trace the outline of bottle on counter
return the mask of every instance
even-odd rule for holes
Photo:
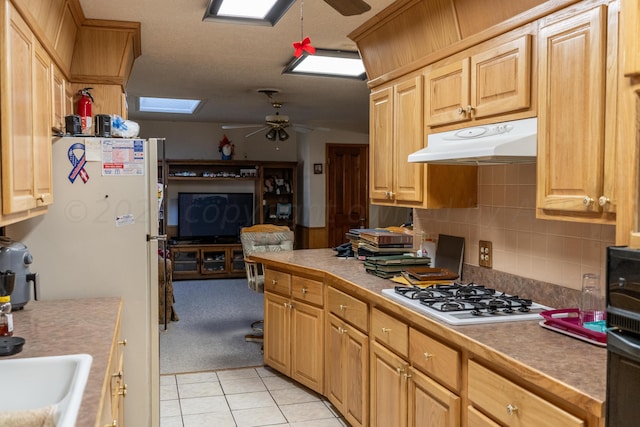
[[[430,267],[435,267],[436,249],[436,244],[432,238],[427,233],[423,232],[421,234],[420,255],[418,255],[422,257],[426,257],[430,258]]]
[[[0,336],[13,336],[13,316],[11,312],[12,308],[10,300],[10,296],[0,296]]]

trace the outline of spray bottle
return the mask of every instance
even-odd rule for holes
[[[436,251],[436,244],[429,234],[423,231],[421,234],[421,244],[420,249],[422,257],[430,257],[430,267],[435,267]]]

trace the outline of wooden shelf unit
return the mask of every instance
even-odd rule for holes
[[[298,209],[296,192],[297,184],[297,162],[267,162],[224,160],[167,160],[163,165],[159,163],[159,177],[161,173],[165,184],[165,196],[170,200],[175,197],[177,188],[181,191],[205,191],[209,188],[216,188],[210,191],[223,191],[226,187],[231,192],[238,192],[238,188],[254,193],[254,224],[268,223],[288,226],[291,230],[295,230]],[[243,254],[239,238],[217,242],[179,241],[176,218],[169,217],[173,211],[170,207],[163,214],[163,219],[167,225],[167,231],[170,241],[171,258],[174,266],[173,273],[173,280],[215,278],[242,277],[245,273]]]

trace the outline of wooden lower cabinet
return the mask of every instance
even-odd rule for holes
[[[326,339],[326,396],[352,427],[362,427],[368,425],[369,417],[368,393],[369,389],[368,372],[369,348],[367,335],[359,331],[353,326],[345,322],[333,314],[328,314],[327,318]]]
[[[414,368],[411,367],[407,369],[409,373],[408,386],[408,421],[407,425],[410,427],[452,427],[460,425],[460,399],[457,395]]]
[[[289,278],[287,274],[266,270],[265,275],[264,316],[264,360],[266,364],[315,391],[319,393],[324,393],[324,311],[322,307],[317,307],[291,296],[291,286],[287,286],[289,295],[281,295],[269,291],[268,283],[280,283],[284,279],[296,289],[295,294],[313,297],[318,294],[314,289],[313,281],[299,281],[297,277]],[[322,286],[322,282],[315,282],[315,286]]]
[[[372,342],[371,347],[370,397],[371,411],[371,426],[385,427],[390,426],[407,427],[408,371],[408,362],[376,342]]]
[[[122,339],[120,332],[121,329],[120,318],[118,318],[113,340],[102,392],[102,399],[99,420],[95,427],[118,426],[124,426],[124,400],[126,396],[127,386],[125,382],[124,371],[124,348],[126,345],[126,339]]]
[[[537,395],[523,388],[471,359],[468,364],[468,398],[472,405],[487,416],[501,425],[525,427],[533,426],[575,427],[587,425],[586,421],[575,416]],[[474,412],[471,417],[475,420],[483,420],[485,419]],[[493,425],[484,421],[477,425]]]
[[[371,426],[426,427],[455,427],[460,425],[460,399],[457,395],[424,374],[409,365],[407,361],[374,341],[371,346]]]

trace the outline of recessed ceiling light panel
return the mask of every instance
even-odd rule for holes
[[[274,26],[296,0],[210,0],[209,4],[205,12],[203,20],[208,21],[225,21],[231,23],[257,25]]]
[[[353,51],[343,51],[324,49],[316,49],[315,55],[303,55],[299,58],[295,58],[287,65],[283,71],[286,74],[295,74],[310,75],[332,77],[339,77],[352,78],[362,80],[366,80],[366,72],[362,61],[358,53]]]

